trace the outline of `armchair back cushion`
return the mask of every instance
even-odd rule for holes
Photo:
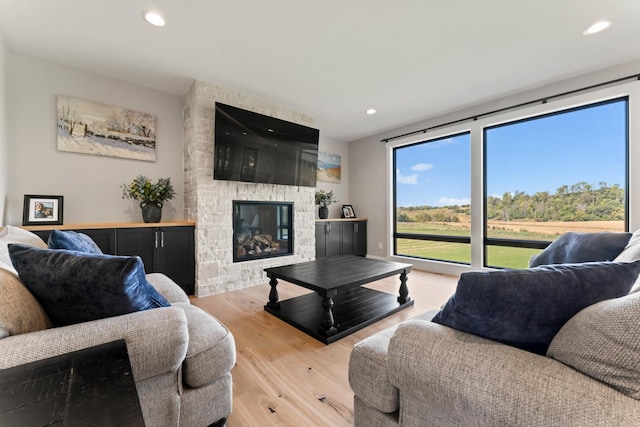
[[[598,380],[635,399],[640,400],[640,293],[636,292],[623,297],[604,301],[585,308],[568,321],[554,338],[549,347],[547,355],[589,376]]]
[[[8,250],[8,244],[15,243],[46,249],[47,245],[42,239],[35,234],[27,230],[12,226],[5,226],[0,232],[0,268],[8,270],[18,275],[11,261]]]

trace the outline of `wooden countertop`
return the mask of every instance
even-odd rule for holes
[[[366,221],[369,219],[364,217],[362,218],[334,218],[320,219],[316,219],[316,222],[325,222],[344,221]]]
[[[155,223],[133,222],[120,222],[98,223],[82,223],[58,225],[48,225],[26,226],[22,226],[21,228],[32,231],[48,230],[55,229],[64,230],[87,229],[125,228],[156,227],[194,226],[197,225],[195,221],[178,220],[180,221],[170,221]]]

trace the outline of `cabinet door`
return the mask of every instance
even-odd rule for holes
[[[158,258],[157,271],[165,274],[172,279],[189,294],[194,294],[195,276],[194,230],[194,227],[189,226],[168,227],[157,229],[158,237]]]
[[[347,221],[341,223],[342,229],[342,255],[351,255],[355,254],[355,233],[357,228],[357,224],[355,222]]]
[[[358,221],[354,223],[355,230],[354,231],[354,254],[361,256],[366,256],[367,250],[367,221]]]
[[[327,245],[326,243],[327,239],[327,229],[326,222],[316,222],[315,227],[316,251],[316,259],[326,257],[327,255],[326,251]]]
[[[342,255],[342,222],[330,222],[332,221],[326,223],[328,227],[327,238],[327,251],[326,249],[327,256],[331,256]]]
[[[86,234],[94,241],[104,254],[116,255],[116,233],[115,229],[79,229],[75,231]]]
[[[145,266],[145,273],[156,272],[158,263],[157,258],[157,249],[159,236],[156,228],[150,228],[143,227],[139,228],[125,228],[117,229],[116,236],[117,255],[126,256],[140,256]]]

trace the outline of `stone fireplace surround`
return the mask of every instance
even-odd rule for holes
[[[183,99],[184,153],[184,190],[185,218],[196,222],[195,248],[196,252],[196,276],[195,295],[201,296],[268,283],[264,268],[307,261],[315,259],[315,223],[314,188],[213,180],[215,101],[311,127],[315,124],[311,117],[207,82],[196,81]],[[233,235],[232,200],[254,200],[292,202],[294,207],[294,255],[234,263],[230,245]]]

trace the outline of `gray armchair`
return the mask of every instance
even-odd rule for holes
[[[232,334],[218,320],[191,304],[185,293],[170,279],[159,273],[146,275],[149,282],[171,303],[170,307],[159,308],[62,327],[52,327],[43,309],[15,274],[0,267],[0,368],[6,368],[125,338],[145,422],[148,426],[206,426],[226,419],[232,410],[232,383],[230,371],[235,363],[235,344]]]
[[[429,321],[435,312],[429,312],[359,342],[352,351],[349,368],[349,380],[354,393],[355,427],[408,426],[581,426],[591,425],[606,426],[637,425],[640,414],[640,401],[598,380],[552,358],[532,353],[452,329]],[[628,348],[628,355],[637,361],[637,345]],[[636,342],[640,333],[636,332]],[[635,376],[637,382],[637,364]]]

